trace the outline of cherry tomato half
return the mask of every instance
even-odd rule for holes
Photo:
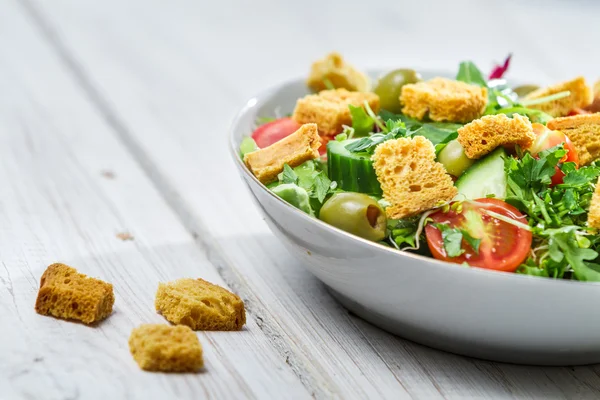
[[[534,123],[532,126],[537,137],[530,150],[532,155],[535,156],[542,151],[558,145],[562,143],[567,153],[560,161],[561,163],[568,162],[573,162],[578,165],[579,160],[576,148],[568,137],[560,131],[552,131],[542,124]],[[552,186],[559,184],[563,182],[564,174],[560,169],[559,166],[555,167],[556,172],[552,178]]]
[[[490,211],[527,225],[526,217],[514,207],[498,199],[484,198],[471,202],[464,202],[459,213],[451,209],[446,212],[441,210],[429,215],[433,222],[424,227],[429,248],[434,258],[441,260],[459,264],[465,262],[471,266],[507,272],[514,272],[526,259],[531,248],[532,238],[531,232],[507,222],[495,218],[485,213]],[[448,257],[445,250],[441,231],[432,224],[446,224],[450,227],[466,230],[471,236],[481,240],[478,253],[463,239],[462,246],[464,253],[456,257]]]
[[[252,137],[259,148],[265,148],[297,131],[301,125],[291,118],[285,117],[267,123],[260,126],[252,133]]]

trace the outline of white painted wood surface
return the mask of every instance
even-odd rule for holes
[[[348,314],[282,247],[264,224],[235,172],[225,146],[228,124],[239,106],[254,93],[289,78],[305,75],[310,61],[335,48],[360,66],[432,66],[455,69],[458,61],[469,58],[486,68],[509,52],[515,53],[512,75],[544,83],[582,73],[592,78],[600,78],[600,53],[589,51],[600,38],[596,20],[600,7],[591,1],[505,2],[372,2],[368,4],[309,0],[294,4],[267,0],[217,2],[140,0],[95,2],[23,0],[0,0],[0,175],[5,184],[0,199],[0,278],[0,398],[229,398],[303,398],[313,396],[320,398],[600,398],[600,367],[536,368],[493,363],[447,354],[394,337]],[[197,376],[149,374],[139,371],[127,353],[126,338],[135,323],[162,320],[151,309],[156,282],[181,276],[198,276],[227,284],[243,296],[249,309],[249,323],[245,332],[200,334],[207,355],[207,371]],[[38,316],[32,310],[38,279],[46,264],[60,259],[86,272],[115,282],[117,302],[115,315],[95,329]],[[129,230],[136,240],[121,242],[114,234]],[[102,170],[114,171],[115,180],[101,175]]]

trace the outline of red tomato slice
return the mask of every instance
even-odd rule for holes
[[[285,117],[259,126],[252,134],[252,137],[259,148],[265,148],[282,139],[292,134],[300,128],[300,124],[291,118]]]
[[[537,137],[530,150],[533,156],[536,156],[539,152],[558,145],[562,143],[567,151],[567,153],[560,161],[561,163],[568,162],[573,162],[578,165],[579,160],[576,148],[568,137],[560,131],[552,131],[542,124],[534,123],[532,126]],[[552,178],[552,186],[559,184],[563,182],[564,174],[557,165],[556,172]]]
[[[464,202],[459,213],[451,209],[447,212],[440,210],[428,216],[434,221],[425,227],[427,242],[433,256],[437,259],[454,263],[467,263],[471,266],[508,272],[514,272],[526,259],[531,248],[532,238],[531,232],[504,221],[494,218],[484,212],[488,210],[522,223],[527,224],[525,216],[514,207],[499,199],[485,198],[470,202]],[[458,257],[448,257],[444,247],[441,231],[432,224],[446,224],[451,227],[466,230],[473,237],[481,240],[478,253],[463,239],[461,247],[466,251]]]

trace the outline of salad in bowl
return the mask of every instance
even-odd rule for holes
[[[594,90],[582,76],[542,88],[532,85],[510,86],[504,78],[509,67],[510,56],[486,77],[472,62],[461,62],[454,79],[439,76],[424,80],[415,70],[399,69],[386,73],[373,82],[363,73],[347,63],[339,54],[333,53],[313,64],[306,84],[313,93],[298,98],[293,108],[276,118],[257,118],[256,127],[239,143],[239,155],[250,172],[274,194],[308,215],[349,233],[398,251],[414,253],[463,266],[556,279],[600,282],[600,186],[600,109],[593,95],[600,96],[599,83]]]

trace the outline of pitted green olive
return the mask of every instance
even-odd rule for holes
[[[380,104],[381,108],[395,113],[400,113],[402,108],[399,99],[402,87],[406,84],[419,82],[421,79],[420,75],[415,71],[411,69],[399,69],[390,72],[382,77],[378,82],[373,91],[380,97]]]
[[[323,221],[338,228],[366,239],[374,241],[379,241],[385,238],[387,219],[384,211],[377,201],[365,194],[349,192],[334,194],[323,206],[320,211],[319,218]]]

